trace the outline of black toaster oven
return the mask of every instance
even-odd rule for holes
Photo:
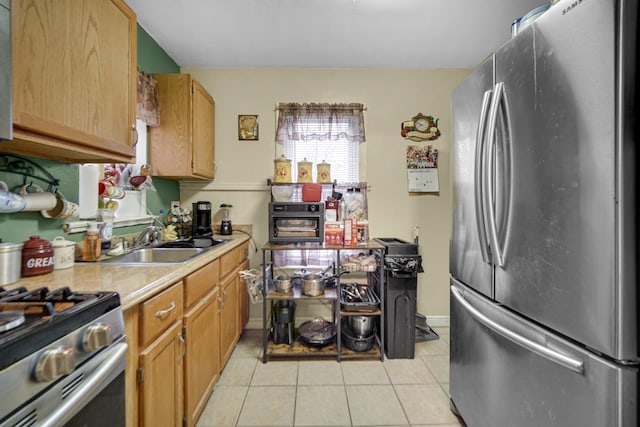
[[[324,240],[324,203],[320,202],[269,202],[269,243],[278,243],[317,242],[322,243]]]

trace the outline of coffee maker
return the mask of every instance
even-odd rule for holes
[[[293,344],[295,336],[294,320],[295,318],[295,309],[296,305],[294,301],[286,300],[279,300],[272,306],[272,321],[271,330],[273,342],[276,344]]]
[[[194,216],[192,230],[192,237],[212,236],[211,219],[211,203],[206,201],[199,201],[193,204],[193,214]]]

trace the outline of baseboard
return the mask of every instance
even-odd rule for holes
[[[427,324],[431,327],[450,327],[449,316],[427,316]],[[262,318],[251,318],[248,323],[245,329],[262,329]],[[308,318],[296,318],[296,322],[301,323],[307,320],[312,320],[312,316]]]
[[[431,327],[449,327],[450,325],[450,317],[448,316],[427,316],[427,324]]]

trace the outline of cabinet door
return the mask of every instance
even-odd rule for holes
[[[238,275],[236,281],[237,279],[237,289],[238,311],[238,329],[237,333],[238,337],[241,335],[248,322],[249,318],[249,297],[244,279]],[[246,260],[240,265],[239,270],[249,270],[249,262],[250,261]]]
[[[160,126],[150,128],[149,153],[151,163],[154,169],[154,175],[168,177],[190,176],[191,166],[191,142],[190,138],[191,116],[191,79],[189,74],[156,74],[157,85],[160,113]]]
[[[215,149],[214,145],[215,137],[215,105],[213,97],[195,80],[192,80],[192,87],[191,91],[193,96],[192,100],[193,112],[192,118],[193,122],[192,126],[193,130],[192,140],[193,160],[193,174],[201,177],[213,179],[214,175]]]
[[[12,53],[14,141],[2,144],[2,150],[72,161],[117,161],[130,163],[134,160],[136,79],[136,53],[137,33],[135,13],[121,0],[85,0],[80,3],[70,0],[25,0],[12,2]]]
[[[182,361],[185,351],[183,340],[181,335],[182,327],[182,322],[176,322],[170,328],[140,354],[140,374],[139,378],[140,386],[139,403],[140,425],[152,427],[167,425],[182,426],[183,410],[183,366]]]
[[[224,280],[222,286],[222,291],[220,309],[220,366],[223,368],[231,354],[238,337],[237,330],[238,315],[237,314],[237,292],[236,279],[235,275],[229,275]]]
[[[186,351],[184,369],[185,411],[188,427],[195,425],[211,394],[220,372],[220,366],[219,345],[220,335],[218,313],[218,288],[215,289],[203,297],[184,317]]]
[[[149,146],[151,162],[154,168],[154,175],[177,179],[187,177],[213,179],[214,145],[214,101],[210,94],[188,74],[156,74],[159,101],[160,105],[160,126],[150,129],[150,139]]]

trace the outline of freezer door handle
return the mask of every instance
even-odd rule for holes
[[[485,263],[490,263],[487,235],[487,229],[486,212],[483,206],[483,196],[484,188],[483,183],[484,175],[484,157],[485,137],[487,118],[487,114],[492,94],[492,90],[487,90],[484,94],[481,109],[476,136],[475,171],[475,184],[474,191],[477,228],[482,258]]]
[[[495,191],[493,167],[496,131],[499,109],[504,93],[504,84],[501,82],[495,84],[493,97],[489,111],[487,137],[488,144],[487,153],[488,163],[485,167],[486,178],[487,184],[485,202],[485,210],[488,214],[489,233],[491,240],[491,246],[495,264],[500,267],[504,267],[504,257],[501,249],[499,243],[496,218],[494,192]]]
[[[559,365],[569,369],[579,374],[584,374],[584,362],[581,360],[534,341],[502,325],[491,319],[477,309],[468,301],[467,301],[458,288],[452,286],[451,291],[457,302],[473,317],[478,321],[496,333],[516,344],[549,360]]]

